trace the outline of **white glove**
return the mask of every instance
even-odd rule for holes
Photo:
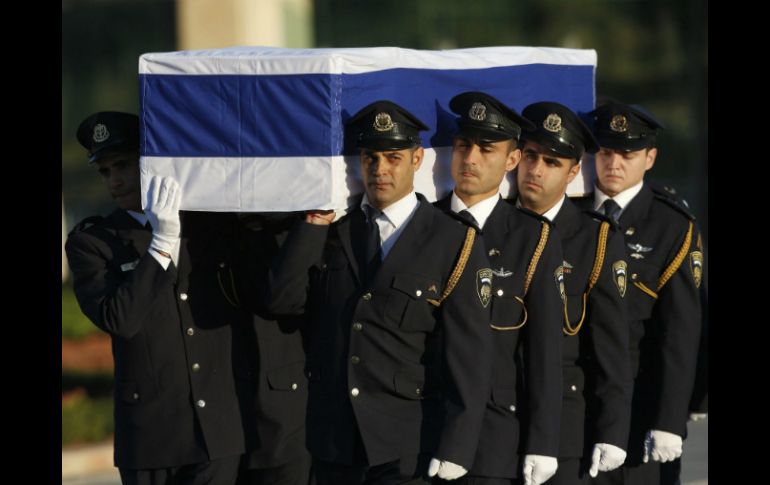
[[[627,455],[626,451],[614,445],[603,443],[598,443],[594,445],[592,456],[592,461],[589,473],[591,477],[596,477],[599,471],[604,472],[614,470],[623,464]]]
[[[433,477],[437,475],[442,479],[447,480],[453,480],[461,477],[469,471],[461,466],[448,461],[440,460],[436,458],[432,458],[429,464],[428,471],[428,476]]]
[[[682,453],[682,440],[681,436],[669,432],[658,430],[651,430],[646,433],[644,444],[644,449],[643,462],[648,463],[650,455],[654,461],[658,461],[664,463],[680,457]]]
[[[689,416],[689,420],[695,422],[706,419],[707,415],[707,413],[690,413]]]
[[[558,466],[558,462],[557,458],[548,456],[528,454],[524,456],[523,467],[524,485],[539,485],[552,477],[556,473]]]
[[[147,206],[144,210],[153,229],[153,236],[150,247],[171,254],[180,240],[181,226],[179,214],[179,208],[181,197],[181,190],[177,182],[171,177],[153,176],[149,183],[147,199]]]

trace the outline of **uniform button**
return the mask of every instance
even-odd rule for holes
[[[224,268],[225,267],[225,263],[224,262],[220,262],[219,265],[220,268]]]
[[[186,301],[188,299],[188,295],[186,293],[182,293],[180,294],[180,298],[182,301]]]
[[[501,297],[502,295],[503,297],[504,291],[502,289],[498,289],[497,294],[497,295]]]
[[[421,390],[420,388],[416,388],[415,391],[416,395],[421,395]]]
[[[198,372],[200,369],[200,365],[198,363],[194,363],[192,366],[193,373],[194,372]]]
[[[138,400],[139,398],[139,394],[135,392],[132,396],[134,400]]]
[[[631,275],[631,279],[634,280],[638,279],[637,278],[637,274],[635,273],[634,273]]]
[[[186,332],[188,336],[193,336],[195,332],[193,328],[189,327]]]
[[[356,331],[361,331],[362,329],[362,324],[358,322],[357,322],[353,324],[353,329]]]
[[[352,358],[350,359],[352,364],[357,364],[360,362],[360,358],[358,356],[354,355],[350,357]]]
[[[357,397],[359,394],[359,390],[358,388],[354,388],[351,390],[351,394],[353,397]]]
[[[312,371],[308,371],[307,374],[308,378],[312,377]]]
[[[371,300],[372,296],[373,295],[369,292],[368,292],[364,294],[363,294],[362,298],[367,301]]]
[[[416,290],[415,293],[416,296],[419,297],[421,296],[422,292],[421,290]]]
[[[292,383],[291,385],[291,389],[294,390],[296,390],[298,387],[297,383]]]
[[[197,403],[196,403],[199,408],[204,408],[206,404],[204,400],[198,400]]]
[[[576,385],[571,385],[570,389],[573,391],[576,391],[577,389]]]
[[[511,405],[510,404],[509,409],[511,412],[515,412],[516,410],[516,409],[515,405]]]

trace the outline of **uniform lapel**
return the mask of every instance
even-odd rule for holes
[[[109,217],[112,221],[116,232],[116,236],[127,245],[132,245],[139,257],[142,257],[148,249],[152,236],[151,230],[143,226],[126,211],[122,209],[116,209]]]
[[[375,278],[375,283],[381,281],[391,281],[394,271],[407,267],[408,262],[421,253],[421,249],[430,234],[430,230],[433,224],[433,219],[436,210],[422,195],[418,194],[419,205],[411,219],[404,228],[399,237],[384,260]]]
[[[566,198],[561,208],[553,221],[553,222],[561,236],[562,241],[572,238],[579,230],[581,226],[580,223],[581,212],[569,198]]]
[[[364,212],[359,206],[351,213],[349,217],[342,221],[337,226],[337,232],[341,245],[356,278],[360,284],[364,282],[361,273],[361,264],[364,259],[365,243],[367,235],[366,230],[366,222]]]

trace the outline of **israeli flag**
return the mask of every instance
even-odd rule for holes
[[[175,176],[183,190],[182,209],[216,211],[289,211],[315,209],[344,209],[363,188],[356,149],[344,136],[344,125],[361,107],[383,98],[403,106],[432,128],[420,134],[427,153],[415,180],[415,189],[432,201],[447,194],[453,186],[450,170],[452,136],[456,130],[456,115],[448,109],[450,98],[464,91],[484,91],[519,111],[534,101],[557,101],[582,114],[594,108],[597,54],[594,50],[522,47],[496,47],[437,51],[414,50],[390,47],[334,49],[296,49],[261,47],[237,47],[220,49],[143,54],[139,61],[141,109],[141,171],[143,188],[154,174]],[[570,194],[584,193],[594,177],[583,165],[584,177],[577,177],[568,189]],[[516,181],[510,175],[501,186],[503,195],[510,196]]]

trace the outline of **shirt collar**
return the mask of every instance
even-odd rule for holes
[[[558,214],[566,199],[566,194],[549,210],[541,215],[546,218],[550,221],[553,221]],[[522,206],[519,198],[517,198],[515,206],[520,209]]]
[[[640,181],[639,183],[623,191],[612,197],[604,193],[597,187],[595,187],[594,194],[594,210],[600,210],[605,200],[611,198],[619,205],[622,211],[634,198],[642,189],[643,185],[643,181]]]
[[[483,228],[486,221],[496,206],[501,197],[499,192],[488,198],[476,203],[472,207],[467,207],[465,203],[461,200],[453,190],[451,194],[450,207],[453,212],[458,213],[463,210],[467,210],[472,215],[479,225],[480,228]]]
[[[414,211],[418,205],[419,201],[414,190],[411,191],[411,192],[401,199],[385,208],[382,212],[386,218],[395,228],[399,228],[410,216]],[[365,193],[361,203],[361,208],[366,213],[364,206],[371,206],[366,195]]]

